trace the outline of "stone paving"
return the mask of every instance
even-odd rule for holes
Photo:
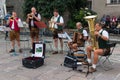
[[[120,52],[119,54],[120,48],[120,44],[117,44],[117,45],[114,51],[112,57],[111,55],[110,59],[113,65],[109,67],[111,67],[114,69],[106,71],[99,65],[98,64],[97,71],[96,73],[90,74],[86,77],[86,73],[82,73],[78,71],[74,71],[70,68],[68,68],[60,65],[63,64],[65,53],[66,55],[66,51],[65,50],[64,54],[60,54],[52,55],[49,44],[45,44],[47,45],[46,51],[47,50],[46,54],[45,63],[44,65],[36,69],[29,69],[22,66],[22,58],[26,57],[31,55],[28,49],[24,49],[22,54],[20,54],[17,56],[10,56],[10,54],[8,54],[8,52],[10,48],[10,43],[9,41],[5,41],[3,35],[1,35],[0,38],[0,80],[120,80]],[[21,42],[23,48],[30,48],[30,46],[25,44],[28,44],[28,42]],[[64,44],[64,49],[67,50],[66,46]],[[116,37],[112,37],[114,36],[111,37],[115,39]],[[48,37],[47,39],[51,39],[50,40],[52,39]],[[119,38],[119,37],[117,38],[118,40]],[[104,64],[107,65],[107,64],[108,63]]]

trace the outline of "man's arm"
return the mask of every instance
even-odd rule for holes
[[[29,23],[29,13],[27,16],[26,22]]]
[[[109,37],[108,32],[104,31],[103,30],[102,35],[98,32],[96,30],[95,35],[96,35],[102,38],[102,39],[107,41],[108,39],[109,41]]]
[[[99,36],[100,37],[104,40],[107,40],[105,41],[109,40],[109,36],[108,32],[104,31],[103,30],[102,36],[100,33]]]
[[[60,17],[60,22],[58,23],[59,22],[54,23],[60,26],[63,26],[64,24],[64,22],[63,17]]]
[[[83,39],[86,40],[88,39],[88,36],[84,36]]]
[[[83,39],[86,40],[88,39],[88,34],[86,30],[83,30]]]
[[[34,15],[34,18],[38,21],[42,20],[41,19],[41,17],[39,13],[37,17]]]

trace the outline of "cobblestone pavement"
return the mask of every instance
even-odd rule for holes
[[[0,80],[120,80],[120,52],[119,54],[120,48],[120,44],[117,44],[117,45],[114,51],[112,57],[111,55],[110,59],[112,63],[112,69],[107,71],[103,69],[99,64],[97,67],[97,72],[90,74],[86,77],[85,76],[86,73],[82,73],[78,71],[74,71],[71,69],[60,65],[63,64],[65,54],[67,49],[65,44],[64,46],[64,50],[65,50],[64,54],[60,54],[52,55],[51,50],[51,48],[49,44],[47,42],[46,50],[47,50],[46,54],[45,63],[44,65],[36,69],[29,69],[22,66],[22,58],[26,57],[30,55],[29,50],[30,46],[29,46],[27,41],[25,42],[21,42],[22,46],[22,48],[27,48],[25,49],[24,49],[22,54],[20,54],[17,56],[9,56],[11,55],[7,52],[10,50],[10,43],[9,41],[5,41],[3,36],[4,35],[0,36]],[[119,37],[117,37],[117,38],[113,36],[111,38],[117,39],[118,41]],[[47,39],[49,40],[53,39],[48,37]],[[108,66],[107,62],[105,65]]]

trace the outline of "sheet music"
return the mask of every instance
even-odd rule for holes
[[[61,33],[58,33],[58,37],[61,38],[66,38],[66,35]]]
[[[0,27],[0,31],[11,31],[11,29],[9,27],[1,26]]]
[[[0,26],[0,31],[4,31],[5,26]]]
[[[11,28],[9,27],[7,27],[3,30],[7,31],[11,31]]]
[[[65,32],[66,33],[64,33],[70,42],[72,42],[72,40],[70,36]]]
[[[24,27],[22,22],[20,18],[18,21],[18,25],[20,28]]]

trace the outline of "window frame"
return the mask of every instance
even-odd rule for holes
[[[116,4],[120,4],[120,0],[107,0],[107,4],[116,5]]]

